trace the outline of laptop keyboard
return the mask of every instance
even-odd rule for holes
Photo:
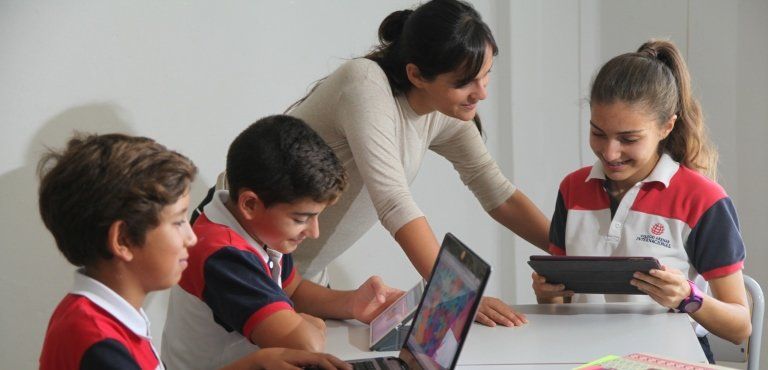
[[[383,358],[376,358],[365,361],[361,362],[356,362],[352,363],[353,367],[353,370],[369,370],[388,369],[392,368],[388,364],[388,362]]]
[[[365,361],[367,362],[354,363],[353,366],[353,370],[376,370],[376,367],[373,361]]]

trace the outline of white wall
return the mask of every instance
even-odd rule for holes
[[[49,314],[70,285],[71,268],[60,255],[37,215],[35,166],[44,146],[61,147],[72,131],[105,132],[116,131],[149,136],[191,157],[200,168],[200,179],[194,184],[193,195],[198,200],[223,166],[227,145],[242,128],[261,116],[279,112],[304,93],[313,81],[329,73],[346,58],[363,54],[376,42],[376,29],[386,13],[413,5],[412,1],[234,1],[212,3],[176,1],[105,2],[82,0],[59,2],[0,0],[0,228],[3,256],[0,260],[0,363],[3,368],[35,368]],[[489,147],[504,170],[548,215],[553,211],[557,184],[566,173],[593,160],[585,141],[589,108],[583,103],[592,74],[608,57],[631,50],[650,37],[670,37],[686,52],[715,142],[720,146],[722,181],[738,206],[749,254],[746,271],[768,287],[768,275],[758,268],[768,252],[759,244],[768,238],[765,192],[768,157],[764,143],[768,136],[768,47],[768,11],[765,1],[611,1],[581,0],[576,2],[483,0],[473,2],[494,31],[501,49],[492,73],[491,96],[481,107]],[[526,259],[537,250],[489,220],[443,158],[429,154],[414,185],[415,196],[439,236],[451,230],[491,262],[495,270],[488,292],[516,303],[533,303]],[[381,227],[376,227],[332,266],[336,287],[352,287],[374,272],[399,288],[407,288],[419,278],[397,246]],[[153,297],[148,304],[156,333],[163,327],[163,296]]]
[[[738,22],[737,51],[733,58],[736,62],[735,75],[736,80],[735,101],[736,108],[733,116],[722,117],[725,121],[732,122],[732,129],[736,136],[734,147],[721,147],[722,151],[736,157],[733,161],[736,170],[738,182],[735,189],[729,188],[733,195],[741,217],[741,223],[744,239],[748,247],[748,259],[746,263],[745,272],[757,280],[763,289],[764,293],[768,293],[768,271],[765,267],[768,260],[768,250],[766,246],[768,238],[768,198],[764,195],[768,187],[768,147],[765,143],[768,138],[768,71],[768,2],[757,0],[739,2],[737,16]],[[762,328],[753,328],[753,330],[762,330],[764,334],[761,353],[761,365],[768,368],[768,340],[764,337],[768,332],[768,320]],[[716,48],[712,48],[712,53],[717,53]]]

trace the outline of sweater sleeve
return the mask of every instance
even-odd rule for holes
[[[442,115],[442,123],[430,145],[430,149],[450,161],[459,174],[462,181],[473,193],[486,211],[490,211],[503,203],[515,192],[516,188],[503,174],[497,164],[488,151],[479,132],[472,122],[466,122]]]
[[[405,224],[424,215],[413,199],[402,162],[400,143],[396,141],[399,116],[394,98],[383,71],[373,62],[365,63],[349,64],[348,78],[356,81],[346,85],[340,96],[336,112],[337,126],[347,140],[362,181],[365,185],[382,225],[393,235]]]

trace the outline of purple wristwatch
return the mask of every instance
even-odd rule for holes
[[[691,314],[697,311],[701,308],[703,300],[703,295],[696,285],[690,280],[688,280],[690,287],[691,291],[689,296],[682,300],[677,309],[678,311],[687,313]]]

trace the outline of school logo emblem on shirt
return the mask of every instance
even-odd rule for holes
[[[671,246],[670,240],[660,236],[664,233],[665,229],[664,225],[660,223],[654,223],[649,229],[649,234],[642,234],[638,236],[636,240],[642,242],[655,244],[666,248],[670,248]]]
[[[657,223],[651,226],[650,232],[654,235],[657,236],[661,235],[664,231],[664,229],[665,229],[663,225],[659,223]]]

